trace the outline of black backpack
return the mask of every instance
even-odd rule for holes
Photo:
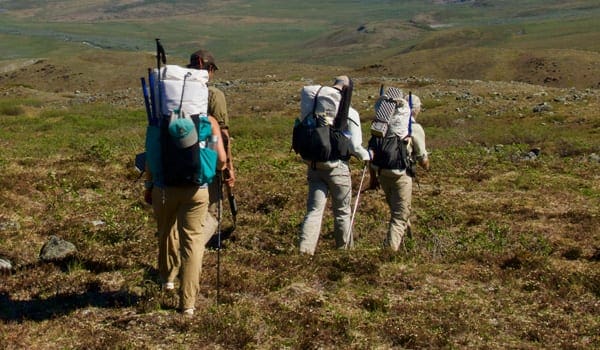
[[[408,137],[401,137],[392,133],[388,128],[388,123],[393,116],[402,96],[400,90],[395,88],[388,88],[386,94],[381,94],[376,106],[376,117],[372,123],[371,132],[371,137],[368,143],[368,148],[373,150],[374,155],[371,163],[381,169],[404,170],[411,177],[415,176],[415,164],[408,150],[408,145],[410,141],[412,116],[413,115],[409,115],[408,128]],[[411,96],[409,92],[409,105],[411,101]],[[382,86],[381,92],[384,91]]]
[[[314,97],[312,110],[300,120],[297,120],[293,130],[292,141],[292,147],[295,152],[301,156],[304,160],[311,161],[314,167],[316,162],[321,162],[337,160],[348,160],[350,157],[349,147],[350,143],[349,137],[343,134],[348,125],[348,116],[352,92],[352,80],[349,85],[341,90],[341,98],[335,119],[333,125],[329,125],[324,118],[316,115],[315,113],[318,102],[319,93],[322,87],[318,89]]]

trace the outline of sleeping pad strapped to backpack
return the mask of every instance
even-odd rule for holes
[[[402,90],[391,87],[387,89],[386,93],[381,95],[375,106],[376,114],[371,126],[371,137],[368,143],[368,148],[372,150],[374,154],[372,164],[380,169],[402,170],[406,170],[409,176],[414,176],[414,168],[415,164],[409,153],[409,146],[411,135],[411,125],[412,119],[410,106],[403,98]]]

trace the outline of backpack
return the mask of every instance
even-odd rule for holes
[[[146,140],[146,149],[148,165],[155,183],[160,186],[173,186],[202,185],[211,183],[216,173],[217,153],[215,148],[217,140],[212,137],[212,130],[211,123],[207,116],[208,96],[208,89],[206,85],[208,78],[208,72],[204,70],[188,69],[173,65],[166,65],[153,71],[151,80],[158,104],[154,109],[160,112],[160,122],[148,125]]]
[[[350,142],[348,137],[343,133],[347,128],[349,110],[352,91],[352,83],[341,91],[331,87],[315,85],[305,86],[301,91],[301,117],[296,120],[293,130],[292,141],[292,149],[306,161],[311,161],[313,168],[316,162],[323,162],[337,160],[348,160],[350,156],[349,146]]]
[[[410,106],[405,106],[405,101],[401,90],[393,87],[389,87],[384,95],[382,86],[381,91],[381,95],[375,105],[376,114],[371,126],[371,137],[368,143],[368,148],[373,150],[374,155],[371,163],[380,169],[406,170],[409,176],[414,177],[415,171],[415,163],[412,159],[409,150],[411,139],[411,127],[412,119]]]

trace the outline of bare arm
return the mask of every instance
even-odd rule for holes
[[[231,151],[231,139],[229,134],[229,130],[226,128],[221,128],[221,133],[224,143],[225,150],[227,156],[226,167],[228,170],[226,178],[224,179],[228,187],[233,187],[235,182],[235,174],[233,162],[233,157]]]
[[[210,116],[209,119],[211,123],[211,130],[213,136],[217,136],[217,170],[222,170],[226,168],[227,159],[227,155],[225,149],[221,130],[217,121],[214,117]]]

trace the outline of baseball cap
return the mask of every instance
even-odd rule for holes
[[[190,68],[199,68],[201,65],[205,68],[209,68],[205,65],[212,65],[216,71],[218,69],[214,57],[211,52],[201,49],[191,54],[190,58],[190,62],[187,67]]]
[[[198,141],[198,136],[194,122],[188,118],[175,118],[169,123],[168,130],[170,135],[175,144],[180,148],[187,148],[191,146]]]

